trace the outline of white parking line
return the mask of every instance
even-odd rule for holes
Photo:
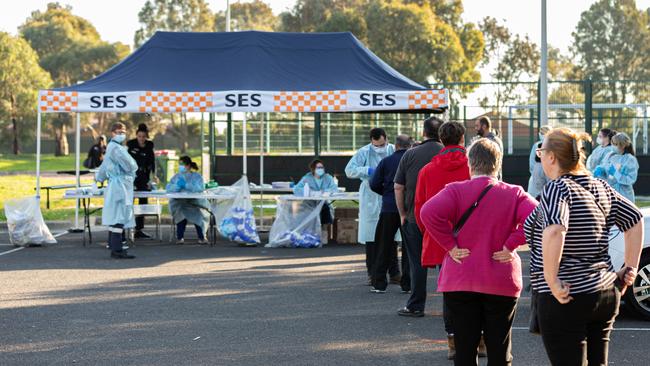
[[[18,247],[20,248],[16,248],[8,251],[2,252],[1,251],[0,256],[8,254],[25,249],[25,247]]]
[[[650,331],[650,328],[614,328],[614,331]],[[511,329],[516,330],[524,330],[528,331],[530,329],[527,327],[514,327]]]

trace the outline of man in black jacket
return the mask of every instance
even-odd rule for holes
[[[138,166],[134,183],[135,191],[150,191],[150,176],[155,173],[155,162],[154,145],[152,141],[148,140],[148,127],[143,123],[138,126],[136,138],[128,141],[127,146],[128,152],[135,160]],[[149,238],[151,236],[141,230],[144,228],[144,216],[136,216],[135,238]],[[139,198],[139,204],[148,204],[148,198]]]
[[[397,246],[395,242],[395,236],[401,225],[400,215],[396,205],[393,181],[403,154],[412,146],[412,141],[408,135],[400,135],[396,137],[395,148],[395,153],[381,160],[370,180],[370,188],[376,193],[382,196],[382,207],[375,234],[375,242],[377,246],[373,267],[371,292],[378,293],[385,293],[387,285],[386,276],[388,271],[392,282],[399,282],[403,292],[406,293],[410,291],[410,280],[408,258],[405,250],[402,250],[402,275],[399,279],[399,269],[397,265]]]

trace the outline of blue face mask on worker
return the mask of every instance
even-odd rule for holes
[[[126,135],[124,134],[118,134],[112,138],[112,140],[120,144],[124,142],[126,137]]]
[[[182,173],[186,173],[187,171],[187,170],[186,166],[182,165],[180,165],[179,168],[179,172]]]
[[[320,177],[324,176],[325,173],[325,169],[321,167],[315,169],[315,173],[317,177]]]

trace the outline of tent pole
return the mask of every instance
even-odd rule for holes
[[[352,116],[352,149],[355,150],[356,150],[356,115],[353,111]]]
[[[80,112],[76,112],[76,120],[75,143],[75,178],[76,189],[78,193],[80,186]],[[75,205],[75,224],[72,232],[81,232],[79,225],[79,200],[77,197]]]
[[[259,206],[260,214],[260,227],[262,227],[264,222],[263,213],[263,208],[264,192],[263,188],[264,180],[264,163],[265,145],[264,147],[265,139],[265,122],[264,114],[260,113],[261,117],[260,124],[260,170],[259,174],[260,196],[260,202]],[[270,136],[267,130],[266,132],[266,136]],[[268,121],[268,114],[267,116],[266,116]]]
[[[243,162],[242,161],[243,167],[243,175],[246,176],[247,174],[247,119],[246,112],[244,112],[243,115],[243,127],[242,138],[243,142],[242,146]]]
[[[302,113],[298,113],[298,153],[301,154],[302,154],[303,141],[302,140]]]
[[[40,206],[40,191],[41,187],[40,182],[40,173],[41,151],[41,137],[42,119],[40,107],[38,107],[37,114],[37,120],[36,143],[36,196]]]

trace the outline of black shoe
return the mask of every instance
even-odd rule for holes
[[[386,293],[386,289],[378,289],[374,287],[369,291],[372,293],[382,294]]]
[[[414,317],[424,317],[424,312],[420,310],[411,310],[405,307],[397,311],[399,316]]]
[[[134,237],[134,238],[145,239],[150,239],[151,237],[150,235],[140,230],[139,230],[135,232]]]
[[[410,289],[406,289],[402,288],[401,291],[402,294],[410,294],[411,292],[411,290]]]
[[[135,257],[135,256],[128,254],[127,251],[123,250],[118,252],[114,251],[111,252],[111,258],[116,259],[134,259]]]

